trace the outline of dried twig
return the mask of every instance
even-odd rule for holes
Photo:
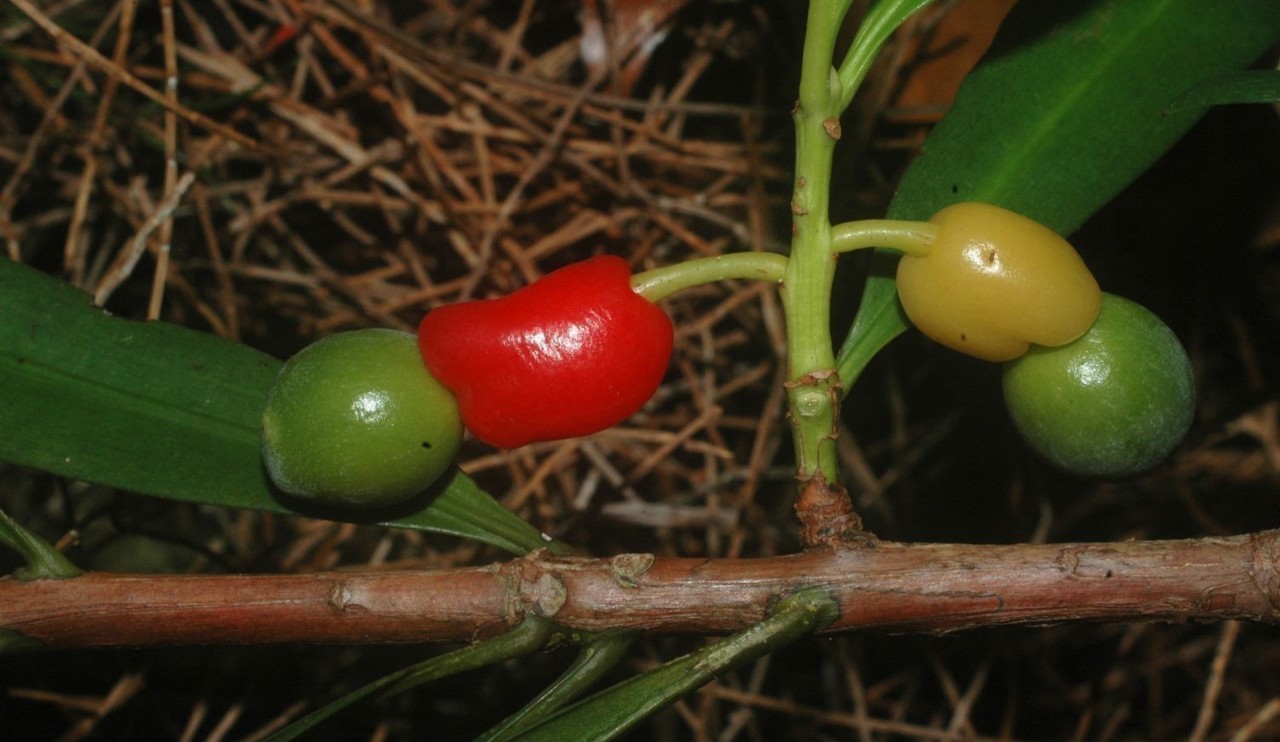
[[[1205,739],[1214,721],[1216,704],[1223,687],[1227,664],[1232,654],[1242,624],[1236,621],[1229,621],[1222,624],[1220,637],[1194,729],[1188,739],[1192,742],[1200,742]]]
[[[166,95],[158,92],[84,42],[65,31],[28,0],[11,0],[15,5],[53,38],[56,43],[67,48],[72,54],[94,68],[179,115],[194,125],[213,132],[252,150],[263,150],[262,144],[231,128],[214,121],[200,113],[169,99]]]
[[[102,306],[118,286],[129,277],[145,249],[149,239],[171,216],[195,178],[195,173],[189,171],[178,180],[169,196],[163,201],[135,234],[127,248],[121,250],[109,271],[103,276],[94,293],[94,301]]]
[[[177,118],[173,112],[178,103],[178,87],[179,83],[172,0],[160,0],[165,69],[165,98],[169,105],[164,116],[164,144],[165,170],[163,188],[165,202],[174,201],[178,174],[177,147]],[[159,319],[169,267],[173,229],[173,213],[171,209],[159,226],[156,265],[146,318]]]
[[[5,239],[9,259],[19,262],[22,258],[18,243],[18,238],[12,222],[12,212],[18,191],[25,177],[33,165],[58,113],[69,96],[79,83],[86,64],[81,60],[76,63],[53,101],[46,106],[41,122],[29,139],[23,156],[0,191],[0,235]],[[100,24],[93,37],[96,44],[105,35],[113,20],[114,12]]]
[[[82,236],[82,229],[89,210],[89,201],[98,172],[98,150],[105,139],[108,120],[120,82],[115,78],[109,77],[98,100],[91,131],[82,151],[83,166],[75,200],[75,210],[68,228],[64,251],[64,270],[70,277],[73,284],[81,286],[85,276],[85,254]],[[137,0],[122,0],[116,42],[111,60],[118,65],[124,64],[131,39]]]

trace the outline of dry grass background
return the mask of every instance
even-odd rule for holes
[[[627,256],[636,269],[735,250],[785,250],[791,119],[803,6],[788,2],[239,0],[12,2],[0,8],[0,235],[6,255],[66,277],[122,316],[164,319],[233,338],[283,357],[324,334],[370,325],[411,329],[432,305],[508,292],[563,264],[603,251]],[[989,542],[1170,537],[1254,531],[1280,523],[1277,371],[1280,130],[1272,110],[1220,111],[1077,238],[1106,288],[1147,302],[1186,339],[1201,381],[1201,414],[1187,444],[1169,464],[1138,480],[1100,485],[1058,476],[1029,457],[1007,428],[993,369],[905,338],[876,362],[850,398],[841,453],[867,524],[884,538]],[[1259,739],[1280,737],[1280,654],[1272,627],[1226,626],[1083,626],[972,632],[935,638],[858,635],[802,643],[720,680],[656,718],[637,739]],[[797,550],[781,371],[782,319],[773,289],[745,283],[697,289],[663,302],[677,325],[677,350],[668,380],[650,405],[615,431],[500,453],[469,443],[460,462],[508,506],[544,530],[600,555],[629,551],[733,557]],[[0,738],[240,739],[439,648],[283,647],[77,652],[0,662]],[[356,565],[425,568],[501,559],[493,550],[438,537],[171,504],[0,467],[0,505],[89,567],[137,571],[308,571]],[[979,3],[945,3],[916,20],[889,52],[846,123],[836,207],[841,218],[876,216],[990,23]],[[327,733],[331,739],[465,738],[480,731],[556,675],[567,655],[553,651],[344,715]],[[647,668],[701,640],[662,637],[631,653],[629,669]],[[856,302],[856,270],[848,270],[836,315],[844,322]]]

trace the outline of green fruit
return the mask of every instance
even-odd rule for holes
[[[1105,293],[1100,314],[1091,329],[1077,340],[1060,347],[1033,347],[1026,355],[1005,364],[1003,378],[1004,396],[1014,423],[1030,445],[1052,463],[1081,476],[1116,478],[1141,472],[1158,464],[1181,440],[1193,419],[1195,397],[1192,367],[1177,337],[1157,316],[1136,303]]]
[[[422,491],[445,472],[456,455],[464,431],[454,397],[426,371],[414,335],[393,330],[375,329],[342,333],[319,341],[303,349],[283,366],[270,393],[263,419],[262,449],[267,470],[274,484],[289,495],[318,503],[351,507],[377,507],[397,503]]]

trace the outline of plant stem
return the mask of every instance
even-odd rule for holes
[[[793,215],[793,239],[782,294],[787,321],[788,357],[788,397],[800,486],[819,478],[833,484],[838,481],[835,440],[840,388],[832,345],[829,312],[836,257],[833,251],[829,207],[833,151],[840,134],[841,90],[832,63],[836,37],[848,4],[834,0],[814,0],[810,3],[802,65],[799,100],[793,115],[796,134],[796,168],[791,208]]]
[[[505,564],[418,572],[379,569],[315,574],[151,575],[88,573],[72,579],[25,582],[0,577],[0,632],[57,650],[87,647],[175,645],[317,643],[421,643],[482,638],[507,627],[512,609],[531,610],[517,598],[545,597],[550,575],[563,584],[564,604],[543,599],[540,610],[565,631],[635,630],[653,634],[729,634],[761,620],[775,596],[818,584],[836,597],[842,612],[829,631],[875,630],[941,633],[987,626],[1089,621],[1192,621],[1242,619],[1280,626],[1280,529],[1239,536],[1181,540],[998,545],[877,543],[874,549],[819,551],[759,559],[656,558],[643,572],[628,567],[622,580],[617,558],[589,559],[538,554]]]
[[[832,250],[838,253],[870,248],[891,248],[913,256],[923,257],[930,252],[938,231],[937,225],[927,222],[892,220],[862,220],[837,224],[831,229]]]
[[[647,299],[655,302],[682,290],[704,284],[733,279],[751,279],[780,283],[786,270],[787,260],[784,256],[772,253],[758,252],[739,252],[681,262],[636,274],[631,279],[632,288]]]

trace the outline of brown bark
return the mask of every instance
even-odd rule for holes
[[[921,632],[945,632],[983,626],[1091,621],[1167,621],[1236,619],[1280,623],[1280,530],[1243,536],[1172,541],[1001,546],[881,543],[866,548],[816,551],[785,557],[757,559],[690,559],[631,554],[607,559],[551,557],[541,553],[500,565],[430,572],[340,572],[310,575],[164,576],[91,573],[69,580],[26,583],[0,579],[0,629],[10,629],[54,647],[212,643],[332,642],[361,643],[465,640],[501,632],[531,609],[571,629],[631,628],[653,633],[726,633],[762,619],[772,599],[805,584],[826,587],[841,604],[840,618],[826,631],[862,629]]]
[[[839,484],[829,484],[819,471],[803,487],[795,505],[802,542],[808,550],[823,548],[841,549],[852,548],[867,548],[875,545],[876,539],[874,535],[864,530],[860,516],[855,512],[848,490]]]

